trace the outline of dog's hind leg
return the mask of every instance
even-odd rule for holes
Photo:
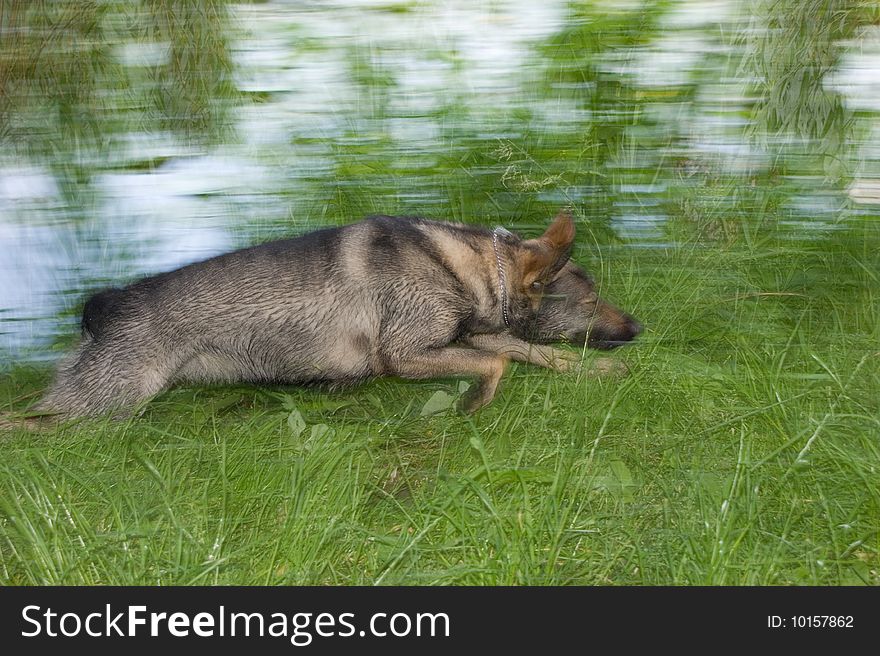
[[[63,419],[100,414],[112,411],[124,414],[130,411],[168,386],[175,369],[175,362],[160,358],[155,354],[162,349],[151,349],[148,344],[122,343],[118,340],[86,338],[75,352],[60,365],[56,376],[45,397],[33,408],[37,412],[59,415]]]
[[[451,347],[443,347],[392,357],[388,373],[404,378],[421,379],[451,376],[476,376],[478,383],[463,396],[460,405],[461,410],[470,414],[491,402],[495,395],[498,384],[508,364],[508,358],[503,355],[474,349]]]

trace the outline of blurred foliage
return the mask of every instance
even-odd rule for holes
[[[831,155],[836,154],[846,142],[852,126],[852,115],[846,109],[839,94],[828,89],[824,84],[826,76],[838,66],[842,50],[841,43],[856,36],[861,28],[876,22],[880,16],[877,2],[863,0],[757,0],[754,4],[754,25],[746,33],[749,49],[748,67],[758,75],[758,98],[753,111],[754,129],[777,133],[783,132],[802,139],[819,151]]]
[[[188,134],[210,134],[223,128],[224,100],[234,97],[235,89],[231,77],[233,66],[230,54],[226,28],[226,0],[147,0],[151,30],[156,41],[169,44],[169,55],[166,61],[156,67],[154,71],[156,86],[154,98],[163,118],[163,124],[169,129],[182,131]]]
[[[5,145],[21,148],[31,155],[62,155],[77,161],[88,149],[103,149],[114,135],[129,129],[148,130],[169,129],[190,137],[215,139],[222,133],[224,109],[235,91],[231,79],[232,64],[228,44],[225,0],[119,0],[108,2],[81,0],[4,0],[0,5],[0,138]],[[146,64],[146,75],[142,75],[142,65],[125,65],[124,49],[143,45],[157,47],[162,54]]]
[[[833,190],[843,191],[853,181],[853,169],[858,163],[858,149],[867,136],[864,129],[870,122],[860,122],[856,114],[846,106],[840,93],[828,87],[827,78],[840,64],[845,44],[859,37],[864,28],[880,21],[880,4],[863,0],[756,0],[751,6],[752,24],[743,34],[746,53],[741,63],[740,76],[754,75],[754,100],[746,136],[769,152],[771,160],[767,171],[754,181],[765,190],[764,199],[774,220],[796,218],[792,206],[798,196],[814,196],[824,190],[826,199]],[[836,204],[842,208],[847,200],[842,194]]]
[[[633,75],[625,71],[640,47],[646,46],[659,36],[662,18],[673,4],[667,0],[649,0],[642,5],[628,9],[616,9],[597,2],[571,3],[567,25],[543,46],[542,51],[548,61],[543,90],[549,96],[574,100],[576,108],[584,112],[585,124],[569,147],[578,150],[567,177],[575,184],[582,182],[587,185],[589,201],[583,208],[588,217],[610,219],[615,194],[613,166],[625,150],[669,146],[663,141],[664,135],[644,109],[653,97],[637,85]],[[638,135],[653,135],[647,142],[637,139]]]
[[[619,229],[621,220],[660,222],[653,240],[695,238],[730,243],[779,229],[804,213],[796,207],[803,194],[836,193],[832,205],[843,207],[864,122],[825,81],[840,63],[845,45],[878,21],[878,3],[861,0],[749,0],[738,5],[733,15],[699,28],[706,56],[677,82],[644,81],[638,71],[664,38],[692,39],[690,28],[670,28],[669,16],[682,7],[682,1],[660,0],[621,4],[596,0],[570,2],[558,31],[534,46],[515,102],[494,106],[469,96],[461,55],[453,44],[417,54],[448,66],[448,84],[432,109],[414,112],[401,102],[400,73],[386,55],[380,34],[367,45],[334,45],[348,51],[346,80],[354,89],[355,101],[326,108],[346,124],[340,134],[293,133],[291,147],[281,158],[293,161],[299,152],[317,153],[326,166],[308,167],[285,192],[291,215],[319,215],[322,221],[346,221],[371,212],[422,213],[469,221],[506,222],[525,229],[562,205],[572,205],[598,243],[631,238]],[[119,166],[139,171],[166,162],[167,156],[106,157],[140,136],[168,132],[184,143],[227,144],[235,141],[231,111],[242,97],[272,103],[273,93],[235,88],[232,41],[237,35],[225,0],[6,0],[0,4],[0,139],[7,151],[47,160],[65,188],[74,185],[82,193],[95,172]],[[707,147],[693,126],[707,116],[720,117],[727,144],[750,152],[738,164]],[[397,129],[402,125],[432,125],[433,136],[410,144]],[[293,59],[315,45],[315,36],[300,32],[288,40]],[[561,120],[546,115],[554,106]]]
[[[66,2],[59,0],[5,0],[0,6],[0,136],[5,144],[24,144],[39,153],[53,152],[66,146],[99,140],[107,108],[102,102],[102,86],[120,81],[125,71],[114,64],[110,51],[112,46],[102,25],[110,4],[93,2]]]

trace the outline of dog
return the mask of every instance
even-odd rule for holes
[[[606,350],[631,341],[643,330],[633,317],[598,297],[593,279],[569,259],[576,231],[571,214],[562,211],[538,239],[523,239],[508,231],[409,217],[373,216],[359,222],[238,250],[93,295],[84,305],[81,339],[75,351],[61,362],[51,386],[35,411],[66,419],[108,413],[127,414],[164,389],[185,383],[327,384],[340,387],[383,375],[414,379],[467,376],[477,380],[460,400],[460,410],[471,414],[490,402],[511,359],[567,372],[580,364],[580,355],[548,345],[559,340]]]

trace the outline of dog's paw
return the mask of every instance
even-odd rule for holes
[[[557,372],[566,373],[579,373],[583,366],[582,353],[569,351],[558,349],[553,349],[549,362],[550,368]]]
[[[458,409],[462,414],[471,415],[488,404],[494,399],[497,388],[497,380],[484,380],[470,387],[460,398],[457,405]]]
[[[493,399],[490,395],[487,399],[487,395],[480,390],[480,386],[476,386],[464,394],[459,400],[457,406],[458,411],[462,414],[471,415],[481,408],[488,404]]]
[[[626,363],[621,360],[612,358],[600,357],[590,363],[585,369],[585,374],[594,377],[622,377],[628,375],[630,370]]]

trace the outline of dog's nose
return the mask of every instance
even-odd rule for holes
[[[628,332],[630,336],[629,339],[633,339],[637,336],[643,331],[643,327],[641,323],[634,318],[628,315],[625,325],[625,327]]]

